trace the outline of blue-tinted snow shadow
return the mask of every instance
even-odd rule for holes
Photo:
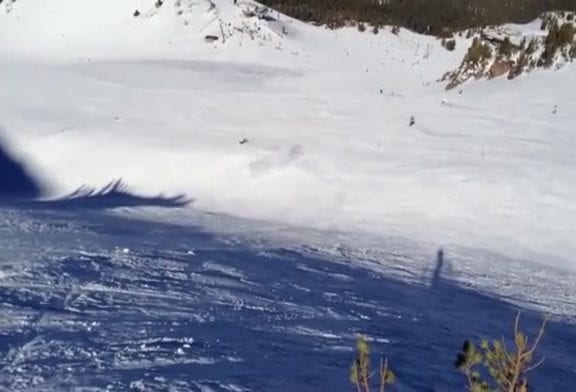
[[[315,315],[280,314],[274,308],[255,318],[243,317],[200,327],[205,334],[212,335],[209,341],[217,340],[223,351],[238,352],[250,365],[239,366],[231,364],[206,368],[203,376],[217,378],[219,373],[229,373],[228,381],[242,381],[255,390],[311,391],[328,390],[350,390],[347,373],[354,353],[343,349],[354,347],[354,336],[362,334],[376,340],[372,347],[376,363],[379,355],[388,356],[398,377],[401,391],[450,391],[463,390],[466,380],[452,366],[465,339],[498,338],[511,333],[515,315],[519,309],[495,296],[466,289],[440,274],[445,258],[435,260],[435,273],[429,282],[414,284],[388,278],[384,275],[303,255],[290,250],[275,250],[264,257],[251,254],[238,255],[233,250],[227,257],[221,254],[205,254],[206,259],[223,262],[234,259],[244,272],[251,270],[260,275],[262,286],[257,295],[272,301],[289,301],[297,306],[310,307],[319,312]],[[539,352],[547,361],[530,376],[535,391],[568,391],[567,386],[576,383],[576,371],[571,366],[576,360],[576,331],[572,324],[556,321],[548,324],[546,336]],[[524,309],[522,315],[522,326],[527,331],[536,332],[544,316],[536,312]],[[247,309],[245,315],[258,313]]]
[[[448,277],[445,266],[451,262],[449,253],[439,250],[432,262],[434,270],[430,280],[415,285],[355,266],[352,259],[339,264],[328,260],[318,252],[314,255],[293,249],[262,249],[235,242],[221,242],[215,235],[193,228],[140,222],[83,211],[126,206],[146,206],[181,207],[189,201],[184,197],[149,197],[136,195],[118,180],[99,190],[85,186],[58,200],[39,200],[43,189],[22,163],[13,158],[0,142],[0,207],[37,210],[34,218],[60,227],[54,237],[45,231],[34,233],[33,247],[48,244],[50,249],[72,245],[103,252],[52,257],[47,254],[11,282],[10,273],[1,276],[7,283],[0,286],[0,302],[4,327],[0,332],[0,386],[15,391],[26,387],[23,372],[30,375],[30,388],[41,380],[52,380],[46,390],[68,390],[78,385],[127,390],[140,381],[148,391],[165,390],[170,384],[190,390],[225,390],[228,383],[254,391],[315,391],[350,390],[347,378],[355,335],[362,333],[376,340],[372,351],[388,356],[404,390],[443,392],[463,389],[464,379],[451,366],[464,338],[495,337],[509,333],[517,309],[498,297],[463,288]],[[576,382],[576,331],[571,323],[550,321],[540,352],[547,360],[532,376],[535,391],[568,391]],[[87,238],[57,221],[94,221],[99,230]],[[542,319],[538,313],[524,309],[523,326],[534,332]],[[123,257],[105,251],[109,240],[130,250]],[[44,210],[62,210],[73,212],[59,219],[52,214],[43,218]],[[42,351],[42,342],[50,342],[51,348]],[[18,242],[25,242],[24,234],[18,235]],[[34,356],[36,345],[42,355]]]
[[[16,329],[0,331],[0,368],[6,367],[0,385],[9,387],[23,376],[11,372],[10,360],[16,357],[18,366],[28,366],[38,379],[57,380],[58,391],[78,385],[129,391],[135,383],[150,391],[163,391],[173,387],[190,391],[239,389],[255,391],[349,391],[348,371],[356,334],[365,334],[375,340],[372,352],[388,356],[399,379],[400,391],[463,391],[465,380],[452,366],[464,338],[497,337],[510,333],[517,308],[497,297],[465,288],[452,281],[445,267],[456,262],[447,249],[430,256],[434,271],[428,280],[411,284],[355,265],[353,260],[330,261],[321,251],[251,246],[241,242],[224,240],[201,229],[142,222],[95,214],[102,243],[84,242],[74,231],[75,246],[101,250],[44,260],[28,271],[26,281],[0,286],[0,303],[12,311],[25,309],[33,314],[20,319]],[[531,375],[535,391],[569,391],[576,382],[576,330],[565,321],[551,321],[539,352],[547,358],[544,364]],[[54,345],[50,350],[42,350],[44,358],[24,355],[38,336]],[[523,310],[523,327],[528,331],[536,331],[542,315],[530,310]],[[107,238],[129,251],[118,253],[106,251]],[[57,354],[64,351],[80,353],[68,359]],[[76,218],[67,214],[66,219],[86,220],[84,213]]]
[[[25,199],[32,199],[40,196],[42,191],[40,186],[23,164],[12,156],[3,145],[0,139],[0,200],[7,200],[9,201]]]
[[[181,194],[173,196],[160,195],[150,196],[139,195],[131,191],[128,185],[124,183],[120,178],[109,183],[100,189],[84,185],[73,192],[60,198],[48,200],[32,200],[21,202],[22,207],[48,209],[54,210],[61,209],[106,209],[122,207],[137,207],[148,206],[172,208],[177,208],[184,207],[192,202],[185,194]]]
[[[84,184],[68,195],[55,199],[41,199],[44,193],[42,186],[27,167],[25,163],[14,158],[0,140],[0,205],[22,208],[61,209],[104,209],[122,207],[154,206],[159,207],[184,207],[192,201],[183,194],[171,196],[161,195],[149,196],[139,195],[131,191],[128,185],[120,179],[112,181],[105,186],[99,189]]]

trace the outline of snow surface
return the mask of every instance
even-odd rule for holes
[[[496,337],[511,330],[515,309],[505,300],[456,282],[459,273],[451,269],[461,257],[448,252],[443,256],[427,255],[428,270],[419,276],[405,276],[413,255],[400,254],[391,243],[373,260],[340,247],[331,253],[311,245],[270,244],[229,234],[215,234],[202,227],[214,217],[198,213],[198,227],[145,222],[91,210],[60,209],[49,201],[40,209],[0,207],[0,370],[0,391],[295,391],[349,390],[348,371],[356,335],[367,334],[373,342],[373,352],[388,356],[398,378],[397,391],[459,391],[464,380],[451,365],[463,339],[479,336]],[[574,369],[576,336],[571,320],[553,316],[539,352],[547,360],[530,379],[536,391],[569,391],[576,380]],[[527,291],[538,290],[541,283],[575,276],[542,274],[530,269],[533,281],[521,280],[513,274],[502,276],[501,286],[523,286]],[[526,310],[523,315],[523,328],[534,332],[542,316],[536,312]],[[575,302],[561,295],[554,300],[573,307]],[[237,226],[233,218],[219,217],[222,224]],[[318,234],[306,232],[312,238]]]
[[[108,248],[97,229],[88,230],[92,249],[85,257],[69,242],[92,219],[104,219],[101,215],[67,218],[61,207],[72,208],[68,199],[52,202],[85,186],[98,189],[119,178],[142,198],[114,204],[122,218],[164,222],[138,223],[120,247],[130,256],[133,242],[162,243],[154,237],[166,223],[187,227],[201,224],[206,230],[233,236],[239,253],[248,252],[245,244],[261,241],[271,248],[284,244],[306,261],[311,247],[318,259],[351,263],[374,270],[378,277],[409,285],[429,282],[431,263],[440,248],[445,249],[456,285],[494,293],[522,306],[551,312],[568,321],[576,313],[574,280],[576,243],[575,171],[576,69],[572,64],[558,71],[540,71],[518,79],[471,83],[447,93],[437,80],[448,70],[456,69],[466,49],[462,39],[453,53],[442,48],[439,40],[402,30],[399,35],[360,33],[352,28],[333,31],[310,26],[273,12],[274,22],[243,14],[257,5],[245,1],[167,0],[157,9],[152,1],[136,0],[85,2],[74,0],[22,0],[0,4],[0,146],[25,165],[45,191],[43,208],[58,206],[58,213],[31,220],[10,207],[5,218],[12,225],[0,247],[7,267],[0,270],[0,282],[18,292],[5,295],[12,300],[44,288],[47,294],[30,302],[42,309],[53,295],[72,309],[130,315],[146,312],[149,300],[135,301],[135,309],[108,292],[116,276],[82,271],[65,275],[58,295],[40,283],[44,275],[57,279],[61,271],[46,272],[40,267],[46,258],[69,257],[73,268],[77,260],[98,264]],[[224,275],[233,292],[219,301],[234,301],[249,275],[240,266],[189,257],[202,272],[185,270],[208,288],[204,274]],[[127,293],[126,301],[147,297],[146,285],[159,285],[150,296],[162,307],[172,302],[161,268],[135,283],[139,289]],[[133,207],[160,193],[169,196],[184,194],[195,200],[190,206],[170,211]],[[281,326],[277,329],[327,337],[344,333],[311,325]],[[30,250],[20,240],[21,230],[49,234]],[[322,285],[306,284],[292,271],[294,290],[321,295]],[[155,358],[152,354],[143,359],[128,356],[118,362],[127,372]],[[89,283],[88,289],[110,299],[107,305],[75,291]],[[158,246],[158,252],[170,252],[185,242],[186,231],[172,243]],[[182,363],[210,363],[224,359],[203,355],[185,358]],[[232,384],[258,391],[259,385],[230,376]],[[464,307],[488,306],[485,317],[494,309],[482,300],[455,304]],[[196,294],[180,298],[185,316],[191,318],[189,304]],[[83,187],[80,206],[94,206],[102,198],[87,198]],[[112,240],[122,234],[109,228],[116,220],[100,224]],[[295,306],[315,313],[323,302],[306,305],[304,299]],[[364,279],[357,275],[346,288],[362,290]],[[175,310],[157,314],[159,321],[176,319]],[[347,368],[349,353],[337,365],[326,372]],[[369,300],[384,301],[375,288],[369,288]],[[348,338],[363,328],[356,326],[338,346],[348,348]],[[19,349],[46,343],[40,335]],[[145,256],[138,256],[131,271],[144,267]],[[261,283],[275,281],[277,275],[261,275]],[[52,381],[64,388],[62,372]],[[219,37],[215,43],[205,42],[207,34]],[[36,323],[22,320],[26,328],[37,329]],[[570,354],[551,350],[554,359]],[[452,313],[439,314],[440,326]],[[547,374],[559,371],[560,358]],[[416,378],[415,388],[430,381]],[[49,239],[63,230],[66,238]],[[18,365],[19,350],[10,355]],[[563,340],[565,328],[553,338]],[[70,382],[79,386],[77,372]]]
[[[436,79],[459,62],[459,53],[448,53],[435,39],[411,34],[361,34],[352,29],[331,31],[310,27],[284,17],[288,35],[279,37],[266,21],[245,17],[228,1],[215,2],[216,8],[208,12],[204,1],[179,2],[191,6],[189,26],[184,25],[172,1],[152,13],[136,1],[117,2],[105,1],[78,9],[80,2],[65,0],[46,2],[30,0],[13,4],[11,13],[1,13],[0,48],[1,117],[6,140],[57,197],[83,184],[99,187],[118,177],[140,192],[184,192],[195,199],[195,208],[233,215],[313,227],[396,235],[446,246],[454,244],[487,249],[563,268],[575,268],[571,258],[576,249],[572,236],[576,221],[576,209],[571,201],[575,184],[573,127],[576,111],[573,89],[576,75],[572,66],[558,72],[544,72],[512,82],[503,80],[467,85],[463,94],[445,92]],[[232,23],[226,43],[206,44],[202,37]],[[252,29],[266,32],[253,39],[235,29],[249,23]],[[132,10],[139,8],[150,17],[132,17]],[[214,14],[215,19],[201,28],[199,20]],[[408,128],[409,116],[415,115],[417,125]],[[267,39],[269,32],[286,50]],[[560,112],[550,113],[557,103]]]

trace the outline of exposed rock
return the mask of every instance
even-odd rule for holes
[[[493,78],[501,76],[508,73],[514,66],[514,62],[512,61],[495,61],[490,68],[488,72],[488,76],[489,78]]]
[[[218,40],[220,38],[214,35],[206,35],[204,38],[205,42],[212,43]]]
[[[489,79],[499,77],[507,74],[507,79],[513,79],[523,74],[531,72],[538,68],[560,67],[576,58],[576,17],[574,13],[547,13],[541,16],[542,27],[548,34],[530,33],[510,27],[487,28],[473,34],[473,41],[460,65],[456,70],[446,73],[441,80],[447,82],[447,89],[451,89],[471,79]]]

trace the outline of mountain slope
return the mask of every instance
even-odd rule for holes
[[[385,28],[375,35],[348,28],[333,31],[310,26],[244,1],[166,0],[157,7],[154,1],[5,0],[0,6],[0,287],[3,338],[0,342],[0,387],[13,391],[80,388],[94,390],[219,390],[328,390],[346,386],[352,339],[361,332],[376,338],[375,350],[391,356],[402,390],[454,390],[463,382],[451,368],[453,356],[463,338],[500,335],[510,326],[517,304],[526,310],[529,331],[536,325],[540,311],[554,314],[541,351],[548,359],[534,377],[534,385],[560,390],[573,382],[573,327],[576,299],[573,231],[576,227],[575,187],[576,66],[536,72],[508,81],[502,78],[466,83],[448,92],[438,80],[448,70],[457,69],[467,50],[463,39],[449,52],[436,38]]]
[[[453,358],[462,340],[478,335],[496,337],[512,329],[515,309],[505,301],[467,288],[453,281],[455,275],[449,266],[460,259],[447,252],[444,262],[430,253],[428,273],[408,282],[389,277],[391,271],[403,269],[402,261],[420,262],[389,247],[379,257],[390,262],[385,268],[371,262],[371,269],[358,268],[359,255],[331,255],[310,247],[259,244],[189,226],[144,222],[92,211],[70,209],[54,211],[48,203],[43,210],[14,210],[0,207],[0,332],[0,391],[151,391],[216,392],[273,390],[288,391],[349,390],[348,369],[353,356],[352,350],[357,333],[370,335],[375,356],[381,353],[389,357],[398,379],[394,386],[397,391],[458,390],[465,380],[453,367]],[[556,316],[548,324],[547,333],[537,354],[547,357],[545,363],[530,375],[531,385],[537,390],[569,391],[576,378],[576,374],[569,364],[576,360],[573,344],[576,334],[570,321]],[[521,325],[528,331],[534,331],[541,319],[538,313],[525,309]],[[237,226],[237,222],[224,216],[197,214],[197,221],[219,221],[222,225]],[[573,280],[574,274],[548,274],[561,287]],[[559,292],[553,303],[575,307]],[[502,286],[510,286],[517,276],[512,268]],[[543,288],[526,280],[522,284],[533,293]]]
[[[181,0],[159,2],[141,0],[82,2],[67,0],[45,1],[39,0],[0,3],[0,47],[2,52],[15,56],[43,57],[52,59],[85,61],[106,58],[147,57],[167,56],[178,57],[186,56],[217,55],[219,46],[205,43],[206,36],[216,36],[221,44],[228,42],[228,46],[234,46],[239,37],[250,38],[244,42],[244,48],[235,54],[248,52],[261,45],[283,49],[281,37],[284,25],[269,18],[261,19],[261,12],[255,12],[259,7],[256,3],[242,2],[235,7],[231,1]]]
[[[480,249],[561,268],[574,268],[576,211],[571,200],[575,190],[572,126],[576,111],[573,86],[576,80],[573,64],[557,72],[544,71],[509,82],[500,79],[468,85],[447,93],[437,81],[446,70],[456,68],[467,48],[458,45],[453,53],[443,48],[438,40],[402,30],[397,36],[386,29],[379,34],[360,34],[356,29],[326,30],[257,9],[255,3],[219,1],[166,1],[158,8],[151,2],[127,1],[116,7],[111,0],[83,7],[73,0],[46,1],[30,0],[2,6],[0,46],[0,116],[8,145],[49,188],[46,198],[66,195],[84,185],[99,189],[120,178],[140,194],[188,194],[197,209],[293,225],[411,239],[436,247]],[[205,42],[208,34],[219,38],[214,42]]]

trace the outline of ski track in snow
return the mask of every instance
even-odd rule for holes
[[[574,311],[573,289],[561,283],[575,280],[550,270],[526,271],[531,281],[519,280],[513,262],[508,261],[494,267],[495,276],[478,275],[462,266],[470,265],[462,253],[447,252],[442,261],[434,253],[419,261],[422,255],[394,252],[392,243],[380,248],[318,248],[313,245],[315,232],[297,234],[312,239],[307,245],[298,245],[289,232],[275,247],[262,236],[217,235],[204,228],[141,221],[129,210],[121,215],[100,212],[17,210],[1,208],[0,218],[12,224],[0,226],[0,291],[2,319],[0,323],[0,389],[10,391],[69,390],[159,391],[170,390],[195,391],[211,390],[290,391],[344,390],[347,385],[347,373],[356,337],[364,333],[374,341],[374,352],[388,355],[397,371],[401,391],[456,390],[463,380],[452,368],[453,356],[464,338],[504,333],[511,328],[515,311],[509,300],[524,308],[525,328],[536,329],[542,311],[555,311],[540,353],[548,359],[534,376],[534,383],[562,391],[576,380],[576,372],[565,367],[576,360],[572,347],[576,339],[571,319]],[[483,279],[514,289],[514,298],[499,297],[482,291]],[[231,218],[199,215],[199,222],[215,221],[230,228],[239,222]],[[518,291],[527,292],[540,288],[533,296],[545,302],[518,301]],[[121,217],[128,211],[132,219]]]

